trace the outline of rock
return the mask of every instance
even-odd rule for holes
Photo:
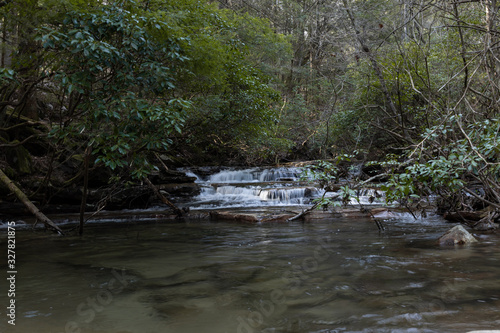
[[[386,208],[374,208],[376,209],[372,209],[371,211],[373,218],[375,218],[385,220],[396,218],[397,216],[395,213]]]
[[[250,213],[242,213],[227,211],[214,211],[210,213],[210,218],[213,219],[226,220],[230,220],[234,222],[257,223],[281,223],[285,222],[295,215],[289,214],[272,214]]]
[[[263,223],[272,222],[276,223],[280,222],[287,222],[288,219],[293,217],[295,215],[289,214],[275,214],[273,215],[266,215],[261,217],[259,222]]]
[[[365,180],[375,176],[380,175],[384,173],[384,168],[379,164],[371,164],[367,165],[363,165],[361,169],[361,179]],[[383,177],[378,181],[383,181],[387,179],[387,177]]]
[[[194,183],[196,179],[195,177],[191,177],[187,175],[183,172],[174,170],[166,170],[162,168],[158,171],[151,174],[150,177],[151,182],[155,184],[177,184],[190,183]]]
[[[210,218],[213,219],[229,220],[236,221],[252,223],[256,223],[259,222],[258,216],[255,214],[241,213],[237,213],[225,211],[212,211],[214,212],[210,212]]]
[[[183,183],[179,184],[161,184],[157,186],[161,191],[165,191],[169,196],[182,197],[192,197],[200,194],[201,190],[199,185],[195,183]]]
[[[7,155],[7,159],[10,165],[15,166],[15,168],[19,173],[23,175],[30,174],[32,171],[32,161],[31,156],[26,148],[20,145],[16,147],[6,149]],[[19,143],[16,139],[13,143]]]
[[[443,235],[439,239],[439,244],[444,246],[457,245],[465,245],[473,243],[478,241],[462,226],[458,225],[448,231]]]
[[[338,209],[334,211],[327,211],[315,210],[311,211],[302,217],[305,222],[317,222],[321,221],[325,219],[334,218],[351,218],[355,219],[360,218],[368,218],[371,216],[369,210],[361,210],[358,208],[341,208],[343,209]]]

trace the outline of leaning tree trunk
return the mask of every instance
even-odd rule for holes
[[[0,180],[9,188],[11,192],[15,194],[16,196],[26,207],[36,218],[44,223],[48,228],[52,229],[62,235],[64,234],[62,230],[49,219],[46,215],[42,213],[16,185],[10,179],[0,168]]]
[[[169,200],[163,195],[160,192],[156,186],[146,177],[144,180],[148,186],[152,189],[156,196],[165,204],[170,207],[177,216],[177,217],[181,218],[183,215],[183,211],[180,209]]]

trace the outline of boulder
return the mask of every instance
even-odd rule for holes
[[[257,223],[281,223],[285,222],[295,215],[285,213],[269,214],[258,213],[242,212],[220,211],[214,211],[210,213],[210,218],[217,220],[229,220],[234,222]]]
[[[384,220],[392,219],[397,217],[399,216],[392,211],[386,208],[375,208],[371,210],[372,216],[374,218]]]
[[[175,184],[190,183],[194,183],[197,177],[192,177],[187,175],[183,172],[174,170],[166,170],[163,168],[158,171],[154,172],[150,175],[150,179],[152,183],[157,184]]]
[[[473,243],[478,241],[461,225],[457,225],[448,231],[439,238],[439,244],[444,246],[455,245],[465,245]]]
[[[200,186],[195,183],[182,183],[180,184],[163,184],[157,185],[161,192],[163,191],[167,193],[167,196],[182,197],[186,197],[190,198],[199,194],[200,194],[201,190]]]
[[[238,213],[227,211],[214,211],[209,213],[212,220],[213,219],[226,220],[237,221],[242,222],[255,223],[259,222],[259,218],[256,214],[242,213]]]

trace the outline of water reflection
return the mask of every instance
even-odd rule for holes
[[[215,332],[459,332],[500,327],[499,243],[496,234],[482,235],[480,244],[467,248],[439,248],[434,240],[451,226],[437,220],[422,221],[398,220],[387,222],[387,231],[380,234],[372,221],[336,219],[313,224],[236,225],[224,223],[142,223],[134,221],[117,224],[97,224],[89,226],[84,237],[60,237],[26,231],[17,234],[18,267],[17,325],[13,327],[0,320],[1,332],[97,332],[102,333]],[[1,245],[6,245],[3,233]]]

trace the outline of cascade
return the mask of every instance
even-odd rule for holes
[[[207,182],[214,184],[215,183],[239,183],[262,182],[260,183],[268,182],[291,181],[296,181],[300,178],[301,170],[298,168],[279,168],[267,169],[251,168],[253,169],[231,170],[224,170],[216,173],[209,176]]]
[[[208,175],[201,176],[189,170],[183,170],[190,176],[196,178],[196,182],[201,186],[201,193],[190,201],[189,205],[191,209],[249,208],[284,206],[295,206],[310,205],[314,199],[323,195],[323,191],[301,180],[301,168],[292,168],[281,167],[277,168],[263,168],[229,169],[222,170]],[[383,198],[383,192],[371,189],[357,190],[357,198],[352,198],[351,205],[367,205],[380,203]]]

